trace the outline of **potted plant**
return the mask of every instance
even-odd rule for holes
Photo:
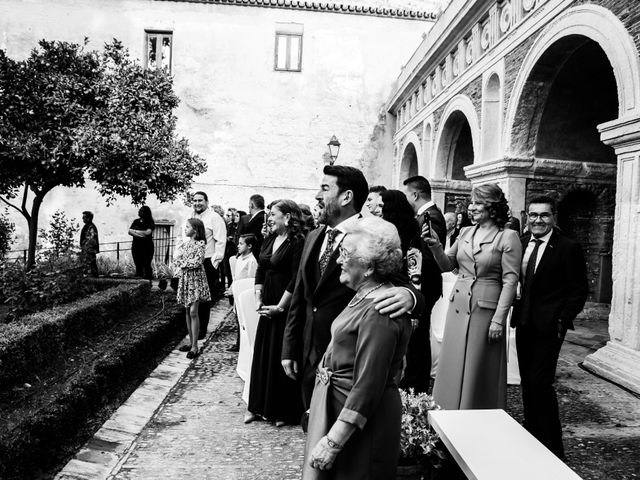
[[[167,288],[168,268],[166,264],[162,262],[157,262],[159,263],[155,263],[155,274],[158,281],[158,288],[163,291]]]
[[[180,269],[175,267],[171,264],[167,266],[167,270],[168,278],[170,278],[170,284],[171,288],[175,291],[177,291],[179,283],[179,281],[178,274]]]
[[[414,393],[413,388],[407,391],[400,389],[402,408],[400,454],[397,471],[397,478],[407,480],[426,480],[435,478],[435,469],[439,468],[445,457],[444,448],[437,434],[428,423],[428,411],[441,408],[435,403],[432,396],[425,393]]]

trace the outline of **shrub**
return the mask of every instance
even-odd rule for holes
[[[75,234],[79,231],[79,224],[72,219],[68,219],[63,211],[57,209],[52,217],[48,230],[40,229],[40,238],[44,241],[43,246],[42,257],[46,260],[51,259],[56,259],[63,255],[73,251]]]
[[[83,264],[79,262],[76,256],[66,255],[55,259],[51,258],[36,265],[31,269],[26,269],[23,265],[16,263],[0,265],[0,301],[8,305],[10,309],[5,321],[11,321],[20,316],[56,306],[86,295],[95,291],[95,285],[91,282],[87,282]]]
[[[13,241],[13,234],[15,229],[15,225],[9,221],[7,208],[5,208],[4,212],[0,213],[0,262],[4,259]]]
[[[97,258],[98,274],[106,276],[119,276],[134,277],[136,272],[135,265],[130,257],[126,257],[120,260],[105,256],[98,256]]]

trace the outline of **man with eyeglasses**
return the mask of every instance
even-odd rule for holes
[[[556,203],[551,197],[539,196],[530,200],[527,212],[528,233],[521,238],[524,252],[520,279],[522,288],[520,299],[514,305],[511,326],[516,328],[516,341],[524,409],[524,427],[561,459],[564,459],[562,432],[556,395],[554,387],[555,372],[559,354],[567,329],[573,329],[573,321],[583,308],[588,294],[588,288],[585,259],[580,245],[563,234],[556,226]]]

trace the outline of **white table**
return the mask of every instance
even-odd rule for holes
[[[503,410],[438,410],[429,412],[429,422],[438,434],[451,454],[467,477],[474,480],[580,480],[580,477]]]

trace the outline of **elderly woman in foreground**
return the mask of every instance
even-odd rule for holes
[[[364,217],[350,228],[340,247],[341,282],[357,292],[355,296],[331,326],[332,338],[318,370],[311,406],[303,475],[303,479],[394,479],[400,441],[401,403],[396,382],[412,329],[407,316],[393,319],[374,310],[375,298],[393,285],[388,280],[402,268],[402,255],[398,233],[392,224],[376,217]]]

